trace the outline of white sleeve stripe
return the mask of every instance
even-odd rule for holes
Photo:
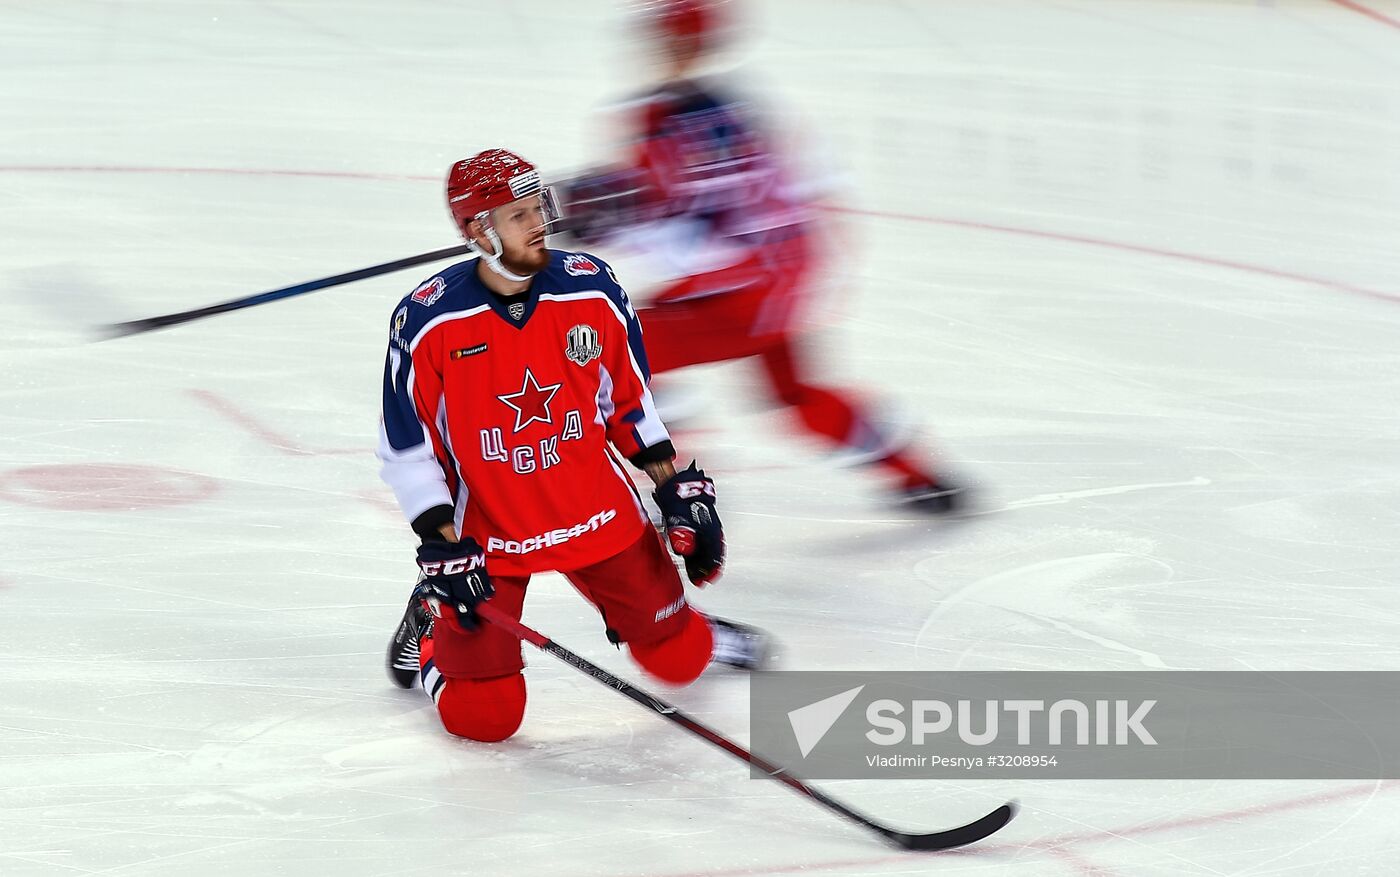
[[[459,459],[454,450],[450,430],[445,397],[440,398],[437,419],[438,426],[448,457],[454,468],[458,483],[457,495],[452,503],[454,510],[454,523],[456,531],[460,534],[463,526],[470,494],[470,489],[462,473]]]
[[[410,523],[429,509],[442,505],[453,506],[455,520],[459,531],[464,517],[469,496],[469,490],[452,447],[446,419],[445,398],[440,397],[436,420],[438,432],[457,478],[459,488],[455,497],[448,489],[446,475],[437,457],[427,425],[418,415],[414,398],[416,368],[411,362],[403,391],[412,405],[421,430],[421,443],[401,451],[391,446],[382,420],[378,456],[382,462],[380,476],[391,488],[405,517]],[[423,339],[437,326],[450,321],[469,318],[491,309],[488,304],[466,310],[450,312],[435,317],[417,331],[409,344],[408,352],[411,357]]]
[[[390,486],[406,519],[410,523],[427,510],[436,506],[450,504],[451,500],[443,474],[430,445],[423,445],[405,452],[396,451],[388,443],[387,435],[382,426],[378,454],[381,463],[380,476]]]
[[[643,419],[635,425],[637,433],[646,447],[652,447],[664,441],[669,441],[671,437],[667,428],[657,412],[653,398],[649,388],[645,388],[640,401],[644,415]]]
[[[595,399],[599,413],[605,422],[611,421],[616,409],[612,397],[614,385],[610,374],[606,368],[599,364],[599,385]]]
[[[635,484],[619,464],[612,453],[608,451],[605,455],[614,473],[618,478],[626,486],[628,494],[632,499],[639,514],[644,520],[650,521],[650,515],[641,500]]]
[[[415,351],[419,344],[426,336],[430,330],[443,323],[456,320],[469,318],[483,312],[491,309],[489,305],[484,304],[468,310],[445,313],[434,318],[423,325],[415,334],[409,344],[409,351],[410,355]]]
[[[390,486],[407,521],[411,523],[420,515],[433,507],[451,504],[451,496],[447,489],[445,476],[437,459],[426,425],[419,420],[422,437],[421,442],[402,451],[393,447],[388,437],[387,429],[381,418],[379,444],[376,454],[381,461],[380,476]],[[415,375],[414,367],[410,366],[404,390],[411,404],[414,397]]]

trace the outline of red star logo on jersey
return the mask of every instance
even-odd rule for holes
[[[552,425],[552,421],[548,406],[562,385],[558,383],[551,385],[541,386],[527,366],[521,389],[516,393],[497,396],[498,399],[513,409],[516,413],[514,432],[518,432],[531,423],[537,421]]]

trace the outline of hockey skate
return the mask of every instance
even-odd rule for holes
[[[421,638],[431,635],[432,617],[421,604],[419,587],[415,587],[403,617],[388,646],[386,653],[386,668],[394,684],[405,689],[410,689],[418,682],[420,670],[419,659]]]
[[[970,497],[968,487],[951,481],[919,478],[912,478],[905,481],[898,491],[898,502],[903,505],[922,512],[935,515],[951,515],[966,511]]]
[[[713,663],[745,670],[766,669],[772,662],[772,643],[770,635],[758,628],[711,616],[706,616],[712,631],[714,642]]]

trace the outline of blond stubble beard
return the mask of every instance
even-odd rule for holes
[[[501,257],[501,264],[512,273],[521,276],[531,275],[540,272],[548,266],[550,257],[547,249],[542,248],[537,250],[532,248],[519,255],[506,248]]]

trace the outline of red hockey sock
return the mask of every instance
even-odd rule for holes
[[[850,445],[858,419],[854,406],[840,395],[825,389],[813,387],[799,387],[781,400],[795,407],[800,420],[808,431],[839,445]]]
[[[816,388],[803,388],[796,405],[797,411],[808,431],[825,437],[832,442],[857,452],[889,445],[889,440],[877,428],[862,418],[852,402],[832,392]],[[925,467],[912,458],[907,450],[894,450],[871,461],[875,465],[896,476],[905,486],[926,485],[934,482],[934,477]]]
[[[646,672],[664,682],[676,685],[688,684],[698,678],[709,663],[713,652],[713,637],[708,622],[698,613],[688,607],[684,610],[688,616],[685,626],[668,638],[655,642],[643,644],[627,643],[632,659]]]
[[[801,379],[798,354],[791,342],[782,342],[763,352],[762,360],[765,371],[780,401],[794,408],[807,431],[820,436],[832,443],[860,453],[879,454],[879,449],[890,445],[889,439],[862,415],[859,403],[848,393],[807,383]],[[933,479],[922,466],[910,458],[907,452],[895,450],[875,459],[873,463],[898,476],[906,485],[931,483]]]
[[[523,674],[515,674],[483,680],[456,678],[447,679],[437,699],[437,707],[444,727],[452,734],[482,742],[498,742],[514,734],[522,722],[526,703],[526,689]]]

